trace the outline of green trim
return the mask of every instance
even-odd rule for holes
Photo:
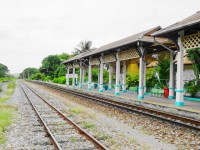
[[[174,90],[174,88],[172,87],[167,88],[170,90]]]
[[[144,89],[144,87],[137,87],[140,89]]]
[[[108,88],[108,90],[112,90],[112,88]]]
[[[142,96],[138,96],[138,99],[141,100],[145,97]]]
[[[126,93],[128,91],[126,90],[122,90],[122,92]]]
[[[103,90],[99,90],[99,92],[103,92]]]
[[[182,93],[184,93],[184,90],[182,90],[176,89],[175,92]]]
[[[88,88],[88,90],[91,90],[91,88]]]
[[[115,85],[115,87],[120,87],[120,85]]]
[[[115,95],[120,95],[120,93],[119,92],[115,92]]]
[[[175,102],[175,106],[184,106],[184,102]]]
[[[200,98],[196,98],[188,97],[184,96],[184,100],[195,101],[200,102]]]
[[[168,96],[168,99],[174,99],[176,97],[172,96]]]
[[[102,85],[104,84],[100,84],[98,85]]]

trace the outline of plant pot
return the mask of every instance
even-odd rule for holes
[[[169,94],[169,89],[168,88],[164,88],[164,97],[167,98],[168,98]]]
[[[99,84],[94,84],[94,89],[97,89],[98,85]]]
[[[105,85],[104,88],[106,90],[108,90],[108,85]]]

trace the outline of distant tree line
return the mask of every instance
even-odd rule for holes
[[[7,66],[1,63],[0,64],[0,78],[3,78],[8,76],[9,70]]]
[[[20,78],[31,79],[35,80],[52,81],[65,84],[64,83],[66,82],[65,74],[66,76],[66,67],[64,64],[60,64],[63,62],[74,56],[88,51],[91,51],[95,48],[92,48],[92,42],[90,41],[88,41],[84,40],[86,41],[81,41],[74,50],[75,51],[71,53],[73,54],[68,54],[64,53],[55,55],[50,55],[44,58],[41,63],[42,64],[40,68],[32,68],[30,67],[23,70],[20,74]],[[95,79],[97,79],[97,70],[93,70],[93,71],[95,75]],[[79,74],[79,70],[77,70],[76,73]],[[86,74],[87,76],[87,73]]]

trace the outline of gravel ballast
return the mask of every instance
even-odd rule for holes
[[[28,83],[35,91],[51,103],[57,108],[64,113],[90,134],[92,135],[109,149],[136,149],[140,150],[145,149],[157,150],[164,149],[162,150],[185,149],[200,149],[200,133],[186,128],[174,125],[141,115],[130,113],[112,108],[103,106],[86,100],[84,99],[56,91],[43,86],[30,83]],[[11,99],[7,102],[18,107],[18,111],[15,115],[14,122],[8,129],[6,134],[7,142],[2,148],[9,149],[25,148],[30,149],[51,149],[50,145],[48,145],[48,139],[42,134],[38,134],[43,132],[43,128],[41,127],[40,122],[36,121],[36,117],[31,109],[24,100],[23,95],[17,84],[15,92]],[[77,139],[76,135],[69,140],[77,143]],[[45,139],[41,141],[41,145],[35,145],[38,141],[38,139]],[[59,127],[55,127],[51,131],[56,131]],[[62,135],[57,137],[58,138],[63,139]],[[57,122],[55,118],[52,123]],[[49,117],[48,115],[44,117]]]

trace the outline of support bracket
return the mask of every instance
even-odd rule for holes
[[[115,53],[112,53],[112,54],[115,58],[116,62],[117,60],[117,58]]]
[[[154,42],[162,47],[166,49],[174,54],[176,54],[176,52],[166,46],[161,43],[157,41],[156,40],[154,36]],[[175,44],[177,47],[176,43],[175,41]],[[174,42],[174,41],[173,40],[173,42]]]

